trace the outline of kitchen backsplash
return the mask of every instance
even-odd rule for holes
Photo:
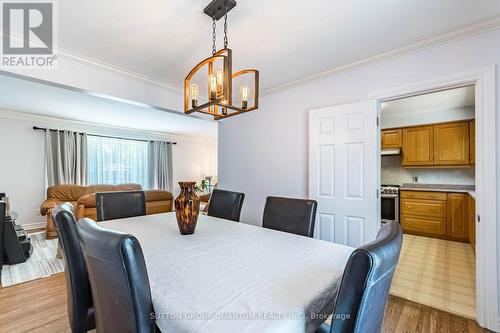
[[[418,177],[418,183],[439,184],[452,184],[475,185],[475,172],[474,167],[468,168],[446,168],[440,169],[422,168],[410,169],[401,167],[401,155],[391,155],[389,156],[381,156],[381,163],[382,168],[381,177],[381,184],[386,184],[401,185],[404,183],[410,183],[414,182],[414,177]]]

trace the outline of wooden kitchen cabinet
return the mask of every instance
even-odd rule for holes
[[[471,226],[470,205],[469,195],[465,193],[456,193],[432,191],[410,191],[400,190],[400,215],[401,225],[404,232],[417,235],[447,239],[456,241],[471,242],[471,231],[475,224]]]
[[[434,161],[434,135],[433,126],[421,126],[417,127],[404,128],[402,131],[403,135],[403,145],[402,151],[403,155],[402,164],[404,166],[420,166],[433,165]]]
[[[414,234],[431,237],[446,238],[447,228],[446,213],[447,215],[446,202],[446,193],[440,192],[414,191],[400,191],[401,203],[400,202],[401,224],[404,232]]]
[[[469,236],[469,241],[471,245],[474,252],[475,254],[476,250],[475,248],[476,242],[476,210],[475,199],[471,196],[469,194],[468,199],[468,214]]]
[[[447,208],[447,237],[451,239],[463,241],[469,241],[469,232],[468,203],[467,194],[461,193],[447,193],[447,200],[446,204]]]
[[[434,125],[434,165],[469,165],[469,122],[453,122],[455,123],[450,123]]]
[[[444,238],[446,237],[446,220],[438,218],[428,218],[420,216],[411,216],[401,215],[401,224],[405,232],[408,233],[425,236]]]
[[[402,130],[400,129],[396,129],[392,130],[382,130],[381,135],[381,145],[382,149],[389,148],[401,148],[402,146]]]
[[[469,147],[470,145],[469,154],[469,160],[471,165],[475,165],[475,120],[473,120],[469,122]]]

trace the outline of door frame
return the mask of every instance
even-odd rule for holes
[[[477,323],[494,331],[500,331],[499,300],[500,282],[498,274],[498,252],[497,225],[497,176],[496,172],[497,164],[496,142],[497,138],[496,131],[497,124],[496,111],[496,65],[491,66],[421,82],[414,83],[372,93],[368,96],[377,100],[377,111],[379,115],[381,102],[468,85],[475,85],[476,152],[475,176],[476,182],[476,306]],[[380,131],[378,131],[378,139],[380,142]],[[479,216],[481,221],[477,222]]]

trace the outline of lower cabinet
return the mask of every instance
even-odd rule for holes
[[[417,233],[422,235],[429,236],[439,236],[446,237],[446,220],[437,218],[430,218],[413,216],[409,216],[401,215],[401,223],[405,232]]]
[[[470,219],[468,213],[469,202],[467,194],[461,193],[432,192],[414,191],[406,191],[402,190],[400,193],[401,197],[400,209],[401,215],[401,223],[403,230],[407,233],[431,237],[441,238],[459,241],[469,242]]]
[[[469,238],[468,233],[469,233],[468,216],[468,205],[467,194],[459,193],[447,193],[447,236],[449,239],[468,242]]]

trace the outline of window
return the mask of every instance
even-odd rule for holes
[[[94,136],[88,135],[88,172],[89,184],[112,184],[135,183],[141,184],[144,189],[148,188],[148,143],[140,141]]]

